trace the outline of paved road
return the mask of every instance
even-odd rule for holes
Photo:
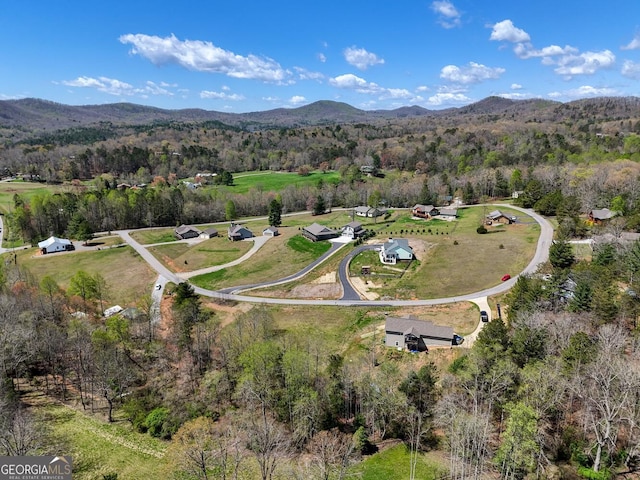
[[[253,284],[222,289],[218,291],[223,294],[236,294],[244,291],[278,285],[294,281],[304,276],[333,255],[344,246],[348,242],[333,241],[329,250],[313,262],[298,272],[289,276],[270,282],[264,282]]]
[[[392,300],[376,301],[356,299],[324,300],[271,298],[265,297],[255,297],[233,293],[228,293],[257,287],[248,286],[225,289],[226,292],[209,290],[194,286],[195,292],[201,295],[216,298],[236,301],[269,304],[351,306],[363,307],[368,306],[394,306],[399,307],[420,305],[425,306],[452,303],[463,301],[473,301],[479,298],[495,295],[508,291],[515,283],[519,275],[513,275],[511,279],[494,286],[475,293],[435,299],[413,300]],[[541,216],[531,210],[509,205],[513,209],[531,216],[541,227],[540,235],[534,257],[521,274],[533,273],[538,269],[538,265],[547,261],[553,235],[553,228],[549,222]],[[118,232],[126,242],[139,252],[142,257],[161,275],[170,281],[178,283],[182,281],[180,277],[167,269],[141,245],[131,238],[128,230]],[[281,283],[277,281],[258,285],[262,286],[275,285]],[[505,204],[495,204],[496,207],[505,207]]]
[[[353,258],[360,253],[367,250],[374,250],[382,246],[378,244],[376,245],[362,245],[356,248],[346,256],[341,262],[338,269],[339,280],[342,286],[343,294],[340,300],[343,301],[361,301],[360,293],[354,288],[349,280],[349,272],[348,274],[349,265]]]

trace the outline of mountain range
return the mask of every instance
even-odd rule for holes
[[[229,126],[252,130],[268,128],[288,128],[330,124],[363,123],[422,117],[449,119],[473,116],[489,116],[485,120],[491,120],[491,116],[518,118],[525,122],[534,117],[537,121],[556,121],[563,118],[583,119],[591,117],[595,120],[635,119],[640,117],[640,97],[606,97],[580,100],[564,103],[541,99],[513,100],[493,96],[463,107],[440,110],[431,110],[418,106],[409,106],[391,110],[361,110],[345,103],[330,101],[320,101],[296,108],[284,108],[248,113],[233,113],[195,109],[169,110],[129,103],[72,106],[34,98],[0,101],[0,128],[26,130],[32,133],[95,125],[106,122],[116,125],[141,125],[174,122],[221,122]]]

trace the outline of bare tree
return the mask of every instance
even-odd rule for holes
[[[245,429],[247,436],[247,448],[254,456],[258,464],[261,478],[263,480],[271,480],[274,476],[276,469],[281,462],[291,454],[289,433],[286,430],[283,425],[277,422],[269,412],[263,415],[248,411],[245,420]]]
[[[309,443],[307,448],[311,455],[311,469],[310,474],[311,478],[323,480],[341,480],[345,477],[347,468],[354,459],[354,443],[351,436],[341,432],[335,428],[334,429],[321,431],[314,436]]]

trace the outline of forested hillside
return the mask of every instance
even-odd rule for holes
[[[165,478],[301,478],[336,479],[358,474],[376,450],[402,443],[400,464],[410,478],[580,478],[607,479],[617,474],[635,478],[640,460],[640,361],[638,345],[640,242],[634,234],[640,231],[640,99],[602,98],[564,104],[539,100],[513,101],[493,97],[461,109],[433,112],[415,108],[389,112],[363,112],[343,104],[324,102],[293,110],[238,115],[188,111],[170,112],[129,105],[70,107],[30,100],[0,103],[0,168],[5,176],[60,187],[59,191],[14,196],[4,218],[11,246],[21,246],[57,234],[87,241],[94,233],[118,229],[214,222],[268,214],[318,209],[318,218],[331,207],[442,205],[457,197],[466,204],[508,199],[551,218],[557,228],[548,263],[533,275],[521,276],[508,294],[490,299],[494,312],[471,348],[441,349],[420,356],[383,347],[376,330],[389,308],[273,307],[205,300],[187,282],[170,286],[163,300],[160,324],[153,323],[149,291],[133,292],[139,299],[136,316],[102,316],[109,288],[102,273],[74,272],[64,287],[50,274],[38,280],[19,251],[5,253],[0,271],[0,454],[55,453],[57,447],[74,448],[84,473],[94,467],[68,436],[66,445],[26,401],[33,391],[104,420],[125,422],[132,433],[160,439],[160,451],[151,454]],[[259,182],[245,192],[235,188],[241,174],[248,171],[307,177],[313,172],[313,182],[267,188]],[[587,217],[593,208],[613,211],[606,221]],[[440,465],[426,467],[426,455],[435,452]],[[501,243],[494,255],[510,255]],[[128,279],[125,267],[118,278]]]

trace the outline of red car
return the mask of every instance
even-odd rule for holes
[[[503,282],[509,280],[511,278],[510,274],[506,274],[501,278],[501,282],[502,280]]]

